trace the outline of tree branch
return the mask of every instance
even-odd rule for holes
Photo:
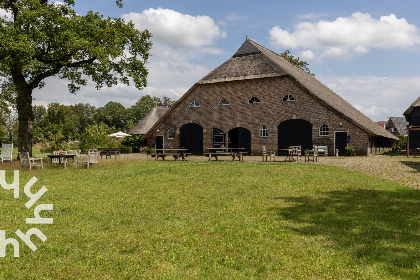
[[[30,88],[35,89],[39,84],[42,80],[48,77],[58,74],[61,68],[59,67],[57,67],[53,69],[40,74],[36,76],[35,77],[34,79],[29,85]]]
[[[92,58],[84,60],[79,61],[72,63],[68,63],[66,66],[71,68],[76,67],[78,67],[85,64],[89,64],[93,62],[96,58],[97,57],[92,57]]]

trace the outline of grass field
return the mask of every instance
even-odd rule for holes
[[[276,279],[420,279],[420,191],[336,167],[319,165],[222,162],[180,162],[108,160],[98,168],[76,170],[72,169],[47,168],[43,171],[20,172],[20,199],[13,199],[13,191],[0,188],[1,230],[6,230],[6,237],[19,239],[21,256],[14,259],[12,246],[8,246],[5,258],[0,258],[0,279]],[[30,210],[23,205],[28,201],[22,189],[32,176],[38,177],[32,192],[44,186],[49,189]],[[27,225],[24,220],[33,216],[33,208],[41,203],[54,203],[54,211],[41,211],[41,217],[52,217],[55,223],[48,225]],[[13,233],[19,228],[24,233],[32,227],[40,229],[48,238],[44,243],[33,235],[32,240],[39,249],[34,252]],[[8,182],[13,181],[13,172],[9,170],[6,177]]]

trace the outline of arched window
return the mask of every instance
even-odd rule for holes
[[[268,136],[268,128],[265,126],[261,126],[260,128],[260,132],[259,134],[261,138],[269,137]]]
[[[200,107],[199,103],[196,101],[192,101],[189,106],[190,107],[194,107],[192,108],[199,107]]]
[[[295,98],[292,94],[288,94],[284,96],[282,100],[285,101],[295,101]]]
[[[219,101],[219,105],[225,106],[230,105],[230,103],[227,99],[223,99]]]
[[[169,129],[168,132],[168,139],[174,139],[174,130],[173,129]]]
[[[324,124],[322,124],[319,129],[319,135],[322,136],[329,136],[329,129],[328,125]]]
[[[255,97],[253,97],[249,99],[248,103],[251,104],[256,104],[260,103],[260,102],[259,98]]]

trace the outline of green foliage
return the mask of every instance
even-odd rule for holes
[[[51,152],[61,150],[67,150],[69,146],[67,141],[65,141],[65,137],[62,135],[60,131],[58,131],[54,133],[50,132],[48,132],[48,136],[49,142],[48,142],[46,147],[46,151]]]
[[[147,146],[144,148],[144,153],[149,154],[153,154],[154,152],[154,148]]]
[[[32,110],[32,93],[35,88],[42,88],[45,84],[45,79],[52,76],[56,76],[69,81],[68,88],[71,93],[75,93],[82,85],[86,85],[88,77],[95,83],[97,89],[107,86],[122,84],[129,85],[131,80],[137,89],[143,89],[146,85],[148,72],[145,66],[149,57],[149,51],[152,45],[150,41],[151,35],[148,30],[140,31],[135,28],[132,22],[127,23],[121,18],[105,18],[97,13],[90,11],[85,15],[78,15],[72,7],[76,1],[70,0],[64,0],[65,4],[61,5],[45,0],[0,0],[0,7],[12,13],[12,18],[0,17],[0,74],[2,81],[0,100],[0,107],[4,108],[7,101],[15,103],[19,113],[20,131],[19,151],[30,151],[33,136],[32,123],[34,118]],[[122,1],[116,0],[117,5],[121,7]],[[63,135],[68,136],[70,132],[63,131]]]
[[[111,148],[119,148],[121,147],[121,143],[116,139],[113,137],[106,136],[108,137],[105,140],[105,146],[102,147]]]
[[[103,107],[98,108],[95,113],[94,119],[97,124],[102,122],[113,128],[118,131],[128,131],[127,124],[129,117],[127,113],[127,109],[121,104],[117,102],[110,101]]]
[[[135,124],[139,121],[154,107],[155,107],[159,99],[155,97],[151,97],[150,95],[145,95],[140,98],[135,104],[130,107],[128,111],[129,111],[130,117],[134,124]]]
[[[355,150],[354,149],[352,146],[349,146],[345,147],[345,148],[347,155],[351,156],[354,155]]]
[[[121,145],[120,150],[121,148],[121,153],[126,154],[128,154],[132,152],[132,147],[128,147],[128,146]]]
[[[407,136],[401,135],[396,136],[399,138],[396,142],[396,149],[399,150],[406,150],[407,146]]]
[[[144,144],[145,140],[143,136],[144,135],[133,135],[126,137],[122,140],[121,144],[125,146],[133,148],[132,149],[132,151],[134,151],[138,152],[141,146],[142,147]]]
[[[84,133],[82,134],[80,144],[80,149],[85,152],[90,149],[96,147],[102,147],[106,146],[107,141],[108,137],[108,129],[109,129],[107,125],[103,123],[102,123],[98,125],[89,125],[86,129]]]
[[[299,57],[295,57],[292,55],[291,54],[290,50],[287,50],[282,53],[279,55],[297,67],[301,69],[310,74],[310,69],[308,68],[309,64],[307,62],[300,60],[300,58]],[[312,75],[314,75],[313,73]]]

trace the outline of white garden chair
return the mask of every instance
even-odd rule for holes
[[[2,144],[1,157],[1,162],[3,162],[5,160],[10,160],[10,162],[12,162],[13,144]]]

